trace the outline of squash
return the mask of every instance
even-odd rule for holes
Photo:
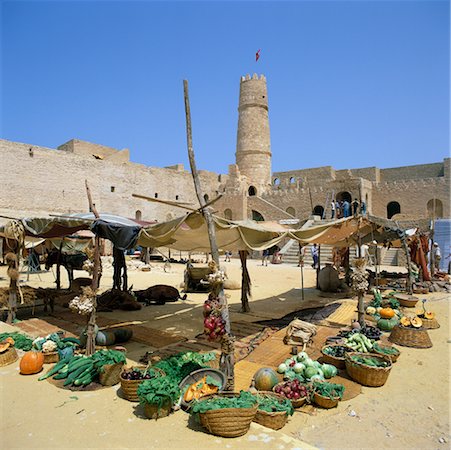
[[[14,346],[15,342],[13,338],[12,337],[8,337],[1,342],[3,343],[10,343],[11,346]]]
[[[372,315],[376,314],[376,308],[371,306],[368,306],[366,310],[366,313],[370,315]]]
[[[405,327],[409,327],[411,325],[411,321],[409,317],[405,316],[400,319],[400,324]]]
[[[4,342],[0,343],[0,353],[4,353],[5,352],[10,348],[11,344],[8,342]]]
[[[395,313],[393,309],[388,307],[384,308],[382,308],[379,313],[382,318],[385,319],[390,319],[394,317],[395,315]]]
[[[424,317],[425,319],[429,319],[430,320],[435,318],[435,316],[434,312],[428,311],[424,313]]]
[[[260,369],[254,374],[254,378],[255,388],[260,391],[271,391],[274,386],[280,381],[278,376],[276,372],[271,368],[264,367]]]
[[[20,362],[20,373],[25,375],[37,373],[41,371],[44,363],[44,356],[42,352],[29,351],[25,353]]]
[[[383,331],[390,331],[399,323],[397,317],[393,317],[389,319],[387,318],[382,318],[378,320],[377,325],[378,328]]]
[[[416,328],[421,328],[423,324],[422,320],[418,317],[415,317],[411,319],[411,325]]]

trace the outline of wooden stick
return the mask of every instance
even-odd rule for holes
[[[249,304],[248,297],[250,293],[250,287],[251,283],[249,273],[247,267],[247,260],[248,250],[240,250],[239,253],[242,269],[242,274],[241,297],[241,312],[245,313],[250,312],[250,308]]]

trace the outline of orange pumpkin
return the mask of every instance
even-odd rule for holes
[[[41,371],[44,363],[44,356],[41,352],[29,351],[25,353],[20,362],[20,373],[25,375],[37,373]]]
[[[409,317],[403,316],[405,317],[402,317],[400,321],[401,325],[405,327],[409,327],[411,325],[411,321]]]
[[[435,318],[435,314],[433,312],[429,311],[424,313],[424,318],[429,319],[430,319],[430,320]]]
[[[379,313],[382,318],[390,319],[394,317],[395,315],[395,313],[393,309],[388,307],[386,308],[382,308]]]
[[[416,328],[421,328],[423,324],[422,320],[418,317],[415,317],[411,319],[411,325]]]

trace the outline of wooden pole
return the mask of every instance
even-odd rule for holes
[[[209,210],[205,208],[206,204],[205,200],[202,194],[200,179],[197,171],[192,140],[192,131],[190,110],[188,86],[188,80],[183,80],[184,90],[184,96],[188,155],[196,194],[204,217],[206,222],[212,257],[212,258],[219,270],[219,251],[216,240],[214,223],[213,218]],[[225,327],[226,333],[223,335],[221,343],[222,352],[220,360],[220,368],[226,375],[228,380],[226,389],[233,390],[234,386],[234,339],[231,333],[230,319],[227,302],[224,292],[223,285],[218,288],[218,297],[222,306],[222,317],[225,323]]]
[[[247,260],[248,250],[240,250],[239,253],[242,269],[242,274],[241,297],[241,305],[242,303],[241,312],[245,313],[250,312],[250,308],[249,304],[248,297],[250,293],[250,285],[251,285],[249,273],[247,267]]]
[[[60,271],[62,251],[63,241],[65,239],[62,239],[60,244],[58,253],[57,258],[56,278],[56,286],[59,291],[61,288],[61,269]]]
[[[94,259],[93,276],[91,288],[94,293],[94,300],[93,298],[94,307],[92,312],[89,317],[87,327],[87,332],[86,355],[89,356],[95,352],[95,345],[96,305],[96,296],[95,294],[98,288],[99,284],[100,253],[100,238],[96,235],[95,239],[94,254]],[[100,218],[94,203],[93,203],[91,194],[87,180],[85,180],[86,189],[89,205],[89,209],[98,220]]]

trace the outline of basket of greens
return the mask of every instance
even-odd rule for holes
[[[154,377],[156,378],[147,379],[141,382],[138,387],[137,392],[140,403],[143,405],[145,417],[152,419],[156,419],[168,416],[171,412],[175,403],[178,401],[181,392],[177,383],[173,380],[167,377]]]
[[[377,387],[384,385],[389,375],[392,366],[392,362],[389,356],[372,353],[360,353],[350,352],[345,355],[346,369],[348,374],[353,380],[364,386]]]
[[[276,430],[283,428],[288,420],[288,416],[293,415],[294,409],[290,400],[279,394],[269,391],[259,391],[255,396],[257,397],[258,407],[254,420],[254,422],[269,428]]]
[[[401,352],[395,347],[391,346],[386,346],[375,343],[373,346],[373,352],[379,354],[379,355],[388,356],[391,358],[392,363],[395,363],[400,355]]]
[[[124,368],[120,375],[120,380],[122,393],[124,398],[129,401],[134,402],[138,402],[139,398],[137,392],[138,387],[144,380],[159,377],[164,377],[165,373],[160,369],[154,367],[138,366],[133,366],[135,367]]]
[[[211,434],[224,437],[237,437],[246,434],[257,412],[257,398],[249,392],[242,391],[239,393],[223,393],[206,396],[197,401],[195,401],[191,409],[191,413],[195,416],[204,428],[208,430]]]
[[[343,396],[344,390],[344,385],[327,382],[315,381],[313,387],[313,400],[315,404],[323,408],[328,409],[336,407]]]

